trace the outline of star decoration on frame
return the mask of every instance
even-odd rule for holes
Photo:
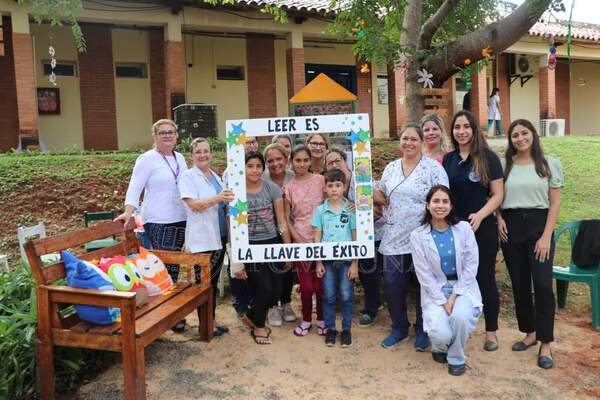
[[[355,147],[354,150],[358,153],[362,153],[367,152],[368,148],[367,144],[365,142],[359,141],[361,142],[357,142]]]
[[[233,135],[230,134],[227,138],[226,140],[229,146],[231,146],[235,145],[237,140],[237,136]]]
[[[423,88],[433,88],[433,82],[431,79],[434,75],[430,73],[424,68],[416,72],[418,76],[417,82],[423,85]]]
[[[245,213],[239,213],[235,218],[236,220],[239,225],[247,224],[247,214]]]
[[[248,140],[248,138],[245,133],[242,133],[242,134],[234,136],[236,139],[236,144],[239,145],[245,145]]]
[[[351,128],[350,133],[347,137],[353,145],[358,141],[360,140],[359,133],[354,131]]]
[[[358,133],[359,137],[359,140],[363,142],[366,142],[370,140],[369,132],[368,130],[366,131],[361,128]]]
[[[240,124],[232,124],[232,130],[230,133],[230,134],[235,135],[239,135],[245,133],[245,131],[242,126],[243,122],[238,123]]]
[[[240,212],[247,212],[248,210],[247,206],[247,202],[242,201],[238,199],[234,207]]]

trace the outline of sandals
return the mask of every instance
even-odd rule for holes
[[[307,335],[311,329],[312,325],[305,326],[301,325],[304,323],[299,323],[301,324],[297,325],[293,332],[295,336],[302,337],[306,336]]]
[[[255,332],[256,327],[251,330],[251,335],[256,344],[261,345],[267,345],[272,344],[271,337],[271,329],[267,327],[265,328],[268,334],[264,335],[257,335]]]
[[[327,332],[327,329],[326,329],[323,321],[317,321],[317,334],[320,336],[325,336]]]

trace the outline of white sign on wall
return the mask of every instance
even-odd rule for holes
[[[338,115],[232,120],[226,120],[227,144],[227,179],[229,187],[235,194],[235,199],[229,205],[230,233],[232,255],[235,262],[273,262],[315,260],[341,260],[374,257],[373,196],[371,160],[370,128],[368,114],[344,114]],[[301,243],[266,245],[250,245],[249,240],[244,145],[249,137],[271,136],[279,134],[298,134],[319,133],[326,135],[339,132],[347,133],[347,137],[352,145],[352,172],[355,180],[356,240],[348,242],[314,243]]]

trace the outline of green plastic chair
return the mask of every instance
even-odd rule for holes
[[[583,282],[589,284],[591,298],[590,302],[592,311],[592,327],[596,329],[600,329],[600,264],[592,268],[579,268],[573,263],[572,254],[574,244],[580,225],[581,221],[572,221],[562,225],[555,230],[554,237],[555,243],[564,232],[569,232],[571,247],[571,258],[568,266],[553,266],[553,275],[556,280],[557,292],[557,300],[559,309],[565,307],[569,282]]]
[[[114,220],[114,212],[112,211],[91,212],[85,211],[84,214],[84,221],[85,227],[88,227],[93,221]],[[113,237],[104,239],[95,240],[87,243],[84,247],[87,252],[111,246],[117,244],[118,242],[114,236]]]

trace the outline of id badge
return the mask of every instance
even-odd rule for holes
[[[182,201],[180,193],[177,187],[173,191],[173,195],[172,193],[173,199],[172,197],[173,204],[178,206],[182,204]]]

